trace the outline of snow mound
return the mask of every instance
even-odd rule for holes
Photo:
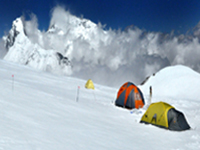
[[[152,90],[153,96],[152,100],[156,100],[154,99],[157,98],[162,101],[162,97],[174,98],[181,99],[196,100],[200,101],[200,94],[199,90],[200,84],[200,74],[196,72],[188,67],[180,65],[176,65],[178,66],[173,66],[167,67],[161,70],[155,74],[149,77],[146,82],[142,85],[139,86],[142,91],[143,91],[144,94],[148,99],[150,86],[152,87]]]

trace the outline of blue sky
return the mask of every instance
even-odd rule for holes
[[[185,34],[188,30],[193,28],[200,20],[200,1],[196,0],[47,0],[42,0],[38,1],[34,0],[0,0],[0,35],[4,35],[4,31],[8,31],[12,25],[12,21],[23,14],[26,14],[27,17],[29,13],[33,13],[37,16],[38,20],[39,27],[42,31],[47,29],[51,18],[51,11],[57,4],[64,5],[66,9],[69,9],[71,13],[77,16],[87,18],[96,23],[101,22],[102,24],[106,24],[107,28],[117,29],[121,28],[123,31],[127,26],[134,25],[141,29],[146,29],[144,30],[151,31],[168,33],[173,30],[177,33],[183,33]]]

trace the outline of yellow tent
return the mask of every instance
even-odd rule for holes
[[[95,90],[94,85],[91,79],[89,79],[85,85],[85,88],[89,89],[93,89],[94,91],[94,88]]]
[[[156,102],[158,103],[153,103],[149,106],[147,110],[142,117],[140,122],[143,123],[155,125],[159,127],[162,127],[171,130],[180,131],[190,129],[190,127],[187,122],[182,112],[181,112],[177,110],[172,106],[164,102]]]
[[[141,120],[141,121],[150,123],[155,125],[162,126],[168,128],[168,122],[167,113],[169,109],[173,108],[172,106],[166,103],[162,102],[157,102],[159,103],[152,103],[149,107],[146,112],[143,116]]]

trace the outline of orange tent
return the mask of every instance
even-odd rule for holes
[[[135,108],[139,109],[137,108],[141,108],[143,107],[145,103],[142,92],[141,92],[139,88],[132,83],[130,82],[126,82],[126,83],[122,85],[118,92],[116,102],[115,100],[115,105],[121,107],[129,108],[130,109]]]

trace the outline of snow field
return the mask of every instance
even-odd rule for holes
[[[0,63],[0,122],[0,149],[19,150],[24,149],[29,150],[52,150],[81,149],[85,150],[92,149],[132,149],[139,150],[143,149],[166,150],[185,150],[192,149],[196,150],[200,149],[200,133],[199,126],[200,122],[198,118],[200,114],[200,105],[197,93],[194,97],[186,97],[186,93],[184,98],[175,97],[173,96],[182,94],[176,92],[176,87],[170,88],[172,94],[167,96],[167,91],[155,87],[161,87],[162,82],[157,82],[154,79],[152,102],[161,101],[167,102],[179,110],[183,112],[189,124],[193,129],[181,132],[175,132],[163,129],[150,125],[140,124],[139,122],[143,113],[145,112],[145,108],[138,110],[128,110],[114,106],[114,103],[118,89],[95,84],[95,90],[88,90],[84,88],[86,81],[71,77],[58,76],[38,71],[22,66],[6,62],[1,60]],[[148,94],[148,84],[152,84],[151,77],[144,86],[140,86],[147,100]],[[170,81],[173,76],[168,74],[165,79],[171,85]],[[78,103],[76,100],[78,86],[80,86],[79,97]],[[195,89],[198,84],[191,84],[188,87]],[[194,74],[186,69],[192,78]],[[162,77],[165,73],[160,72]],[[163,91],[165,96],[161,97]],[[181,73],[185,68],[180,69]],[[155,94],[159,91],[160,94]],[[14,80],[12,76],[14,74]],[[181,91],[179,86],[179,92]]]

